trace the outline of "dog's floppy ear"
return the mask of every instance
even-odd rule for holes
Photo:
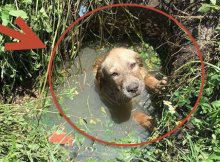
[[[143,67],[143,61],[139,54],[137,52],[136,54],[136,60],[139,66],[139,67]]]
[[[98,66],[96,74],[96,79],[98,82],[99,83],[100,83],[102,76],[102,70],[101,66]]]
[[[96,80],[97,80],[99,84],[102,76],[102,70],[101,66],[104,60],[104,58],[102,57],[97,59],[96,60],[96,61],[94,65],[93,66],[93,70],[96,76]]]

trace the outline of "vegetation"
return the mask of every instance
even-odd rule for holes
[[[40,1],[24,0],[18,1],[10,0],[4,1],[4,0],[0,2],[0,23],[5,26],[18,30],[14,23],[15,18],[19,16],[23,18],[32,29],[40,38],[48,48],[40,50],[20,51],[4,52],[4,44],[15,40],[4,35],[0,35],[0,104],[0,126],[1,124],[0,133],[1,137],[0,148],[0,161],[58,161],[66,161],[68,154],[66,150],[58,145],[53,145],[48,142],[48,138],[53,129],[49,131],[42,124],[39,126],[32,123],[40,118],[40,114],[48,105],[48,101],[45,97],[47,93],[47,65],[50,58],[51,50],[55,43],[58,37],[73,19],[75,15],[70,12],[70,8],[73,4],[76,8],[78,6],[70,1],[62,1],[58,0],[54,1]],[[72,58],[75,53],[75,44],[67,44],[65,39],[62,43],[62,48],[59,48],[58,51],[62,49],[62,55],[57,54],[55,70],[57,66],[62,66],[61,63],[67,55],[63,49],[66,49],[71,54],[67,56]],[[59,73],[54,73],[58,76],[63,75],[63,71],[59,71]],[[30,124],[30,119],[36,119]]]
[[[70,1],[62,1],[58,0],[54,1],[41,1],[23,0],[18,3],[17,1],[9,0],[6,1],[2,0],[0,6],[0,12],[1,10],[0,20],[1,24],[19,30],[14,23],[15,18],[19,16],[23,18],[27,23],[40,38],[45,44],[47,48],[42,50],[38,50],[6,52],[4,50],[4,44],[7,42],[13,41],[13,39],[7,36],[3,35],[0,36],[0,54],[1,78],[0,82],[1,84],[0,88],[1,90],[0,95],[2,99],[6,102],[14,101],[11,94],[16,91],[16,88],[20,86],[25,87],[21,90],[23,91],[34,88],[30,85],[37,85],[39,92],[44,91],[46,85],[47,73],[47,67],[50,56],[51,51],[56,41],[61,34],[72,21],[76,15],[74,15],[72,9],[70,12],[70,6],[77,7],[77,5]],[[71,58],[75,55],[75,44],[69,43],[68,44],[69,40],[63,40],[57,53],[56,61],[56,65],[60,65],[61,63],[66,57]],[[30,87],[26,87],[27,83]]]
[[[206,83],[204,88],[203,95],[196,110],[188,122],[171,136],[152,145],[155,146],[146,152],[147,157],[142,155],[138,157],[151,161],[200,161],[209,162],[219,161],[220,153],[220,145],[219,141],[220,131],[220,122],[219,118],[220,112],[220,97],[216,90],[218,91],[220,87],[218,83],[220,79],[220,73],[219,69],[220,61],[215,65],[205,63],[206,71]],[[201,70],[192,60],[187,67],[186,65],[181,66],[181,71],[184,71],[184,75],[181,75],[181,80],[179,77],[178,82],[170,83],[170,96],[167,96],[163,104],[161,119],[158,122],[158,126],[155,131],[152,138],[160,136],[169,131],[179,124],[189,113],[194,105],[196,99],[198,95],[201,84],[200,77],[201,79]]]
[[[0,23],[11,28],[19,30],[14,23],[15,18],[19,16],[23,18],[31,27],[45,44],[48,48],[41,50],[20,51],[8,52],[4,52],[4,43],[16,40],[0,34],[0,135],[2,140],[0,142],[0,161],[66,161],[68,156],[68,152],[58,145],[53,145],[48,142],[48,136],[55,128],[48,131],[43,124],[29,124],[30,119],[40,120],[39,116],[49,105],[47,96],[47,66],[52,48],[61,34],[66,28],[70,24],[79,17],[78,13],[80,6],[80,1],[63,0],[46,0],[42,1],[24,0],[19,1],[7,0],[8,1],[0,0]],[[159,142],[154,143],[149,146],[144,146],[125,150],[124,153],[118,160],[131,161],[135,160],[144,161],[192,161],[215,162],[220,160],[220,97],[219,92],[220,88],[219,84],[220,80],[220,25],[218,21],[217,25],[213,27],[215,31],[211,37],[206,43],[215,44],[215,48],[211,47],[218,55],[212,55],[211,51],[207,51],[204,60],[206,73],[205,84],[202,97],[196,110],[188,122],[175,133]],[[191,110],[197,98],[201,84],[201,69],[199,61],[196,59],[183,64],[176,68],[171,77],[167,93],[159,96],[164,100],[157,103],[162,106],[157,115],[158,120],[157,127],[153,133],[152,138],[160,136],[174,128]],[[115,32],[113,28],[117,28],[116,20],[110,28],[106,25],[108,20],[114,20],[114,12],[111,10],[94,16],[99,23],[96,22],[100,27],[98,32],[94,32],[93,28],[88,26],[89,23],[82,23],[62,41],[56,53],[53,79],[58,83],[63,80],[66,74],[64,61],[74,60],[75,56],[82,45],[81,44],[84,37],[88,40],[95,38],[103,44],[114,45],[110,39],[105,39],[104,31],[108,32],[108,36],[114,37]],[[128,22],[131,25],[126,25],[122,22],[124,27],[129,26],[129,30],[125,28],[125,34],[129,35],[128,40],[135,36],[147,51],[142,51],[141,55],[146,59],[150,57],[153,62],[157,63],[157,59],[152,57],[153,49],[147,45],[140,30],[134,26],[134,21],[130,18],[137,19],[131,13],[126,10],[128,17]],[[219,15],[220,7],[220,0],[211,0],[204,3],[197,3],[199,9],[193,12],[206,15],[215,14]],[[87,8],[91,9],[108,4],[111,2],[107,0],[105,1],[97,1],[93,4],[89,3]],[[89,34],[82,32],[81,28],[86,29],[91,29]],[[123,139],[124,144],[132,139]],[[93,20],[91,16],[83,21]],[[109,15],[108,19],[104,19],[104,14]],[[197,23],[198,15],[191,14],[195,17]],[[121,36],[116,35],[114,39],[115,41]],[[33,96],[27,99],[26,96]]]
[[[6,104],[0,106],[0,134],[1,138],[0,147],[0,157],[1,161],[5,162],[16,161],[58,161],[56,160],[65,161],[68,156],[68,152],[62,148],[58,145],[54,145],[48,142],[48,136],[52,133],[53,129],[47,132],[43,124],[39,125],[35,124],[33,120],[30,125],[30,121],[26,119],[36,119],[36,115],[39,110],[36,109],[36,102],[39,102],[39,100],[35,100],[27,103],[21,106],[17,105],[10,105]]]

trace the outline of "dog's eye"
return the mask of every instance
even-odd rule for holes
[[[136,63],[133,63],[129,65],[131,66],[129,67],[134,68],[136,65]]]
[[[116,72],[114,72],[110,75],[113,77],[118,76],[120,74]]]

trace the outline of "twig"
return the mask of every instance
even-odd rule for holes
[[[195,63],[201,63],[201,61],[192,61],[188,62],[182,66],[180,67],[176,70],[175,70],[174,74],[175,74],[183,68],[187,66],[188,65]],[[209,66],[214,68],[215,69],[220,72],[220,68],[210,63],[206,62],[203,61],[204,64],[209,65]]]
[[[191,15],[187,13],[178,9],[174,4],[173,6],[174,8],[181,13],[189,16]]]

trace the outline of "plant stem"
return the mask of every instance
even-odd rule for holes
[[[199,63],[202,61],[191,61],[183,65],[176,70],[175,69],[175,74],[185,67],[191,64],[195,63]],[[209,66],[214,68],[215,69],[220,72],[220,68],[215,65],[212,64],[207,62],[202,62],[205,64]]]

